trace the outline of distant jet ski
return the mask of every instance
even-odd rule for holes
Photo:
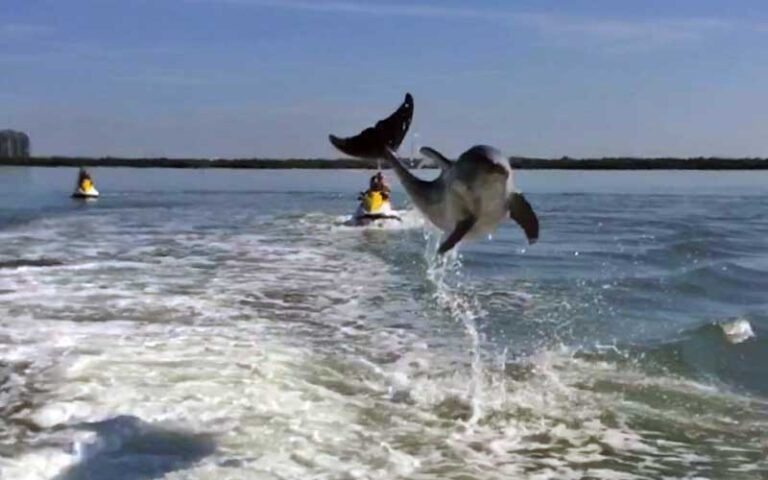
[[[348,224],[352,226],[367,226],[373,224],[384,226],[388,223],[395,223],[403,221],[398,212],[392,208],[390,201],[382,192],[369,190],[361,195],[358,207]]]
[[[91,198],[99,198],[99,191],[95,187],[91,177],[85,169],[81,168],[78,175],[78,179],[75,191],[71,194],[73,198],[82,198],[86,199]]]

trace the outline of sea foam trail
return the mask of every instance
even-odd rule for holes
[[[395,231],[419,229],[424,227],[425,221],[422,215],[415,209],[401,210],[394,212],[399,215],[400,220],[390,220],[373,222],[365,226],[359,226],[354,224],[354,215],[347,215],[336,217],[333,229],[341,231],[347,230],[354,231],[377,230]]]
[[[214,277],[188,268],[194,257],[144,265],[135,272],[142,276],[143,290],[163,292],[163,297],[120,295],[123,305],[112,314],[134,317],[132,321],[78,322],[21,317],[7,326],[16,340],[4,350],[7,358],[17,357],[42,362],[44,358],[58,359],[44,380],[49,392],[40,406],[27,413],[45,439],[57,432],[70,432],[71,439],[51,448],[29,451],[2,468],[12,478],[51,478],[58,473],[66,475],[89,458],[101,455],[101,440],[76,433],[76,424],[105,421],[128,414],[149,423],[172,422],[196,432],[215,434],[219,453],[201,470],[214,469],[223,461],[234,475],[260,472],[293,479],[322,471],[337,477],[356,468],[366,470],[364,458],[342,463],[335,458],[346,450],[333,451],[337,443],[356,445],[356,406],[347,402],[348,389],[386,393],[403,380],[396,374],[368,372],[378,379],[374,387],[349,384],[336,369],[361,369],[331,360],[335,349],[344,353],[367,331],[355,318],[357,295],[367,299],[388,281],[385,268],[377,262],[316,245],[306,246],[293,241],[279,242],[252,235],[235,235],[209,243],[206,238],[173,236],[183,252],[193,252],[204,245],[221,265]],[[77,310],[49,300],[62,297],[85,308],[94,308],[87,296],[77,295],[77,284],[57,282],[57,273],[28,271],[23,279],[5,277],[11,289],[17,281],[44,286],[33,297],[13,292],[14,303],[37,316],[77,315]],[[379,350],[398,349],[414,340],[384,331],[378,333]],[[78,273],[81,277],[103,275],[120,265],[104,261]],[[371,452],[374,457],[403,456],[391,447]],[[129,257],[153,253],[143,245],[127,253]],[[323,332],[313,348],[302,335]],[[390,468],[403,468],[383,462],[379,478],[388,478]],[[116,296],[122,289],[134,290],[122,280],[112,288]],[[134,452],[117,448],[116,457],[135,458]],[[190,277],[205,283],[205,292],[188,282]],[[254,459],[229,452],[260,452]],[[128,442],[135,436],[129,428],[121,442]],[[37,325],[34,331],[23,328],[30,321]]]
[[[765,402],[673,375],[649,374],[635,363],[582,354],[572,348],[544,348],[510,360],[501,355],[485,363],[476,321],[484,318],[483,297],[475,294],[457,259],[432,267],[423,245],[399,232],[382,232],[374,246],[371,237],[333,229],[333,218],[319,214],[264,215],[240,209],[226,215],[215,209],[118,210],[93,220],[100,233],[86,242],[72,242],[86,222],[65,218],[27,225],[8,235],[10,247],[36,258],[57,256],[65,265],[0,271],[0,359],[10,365],[9,400],[14,413],[0,419],[2,446],[0,478],[60,480],[117,471],[126,479],[140,478],[141,465],[154,465],[153,478],[377,479],[628,478],[692,477],[760,478],[766,471],[760,440],[768,428]],[[427,278],[429,300],[419,296]],[[397,254],[401,263],[387,261],[386,254]],[[158,438],[170,438],[172,448],[165,448]]]

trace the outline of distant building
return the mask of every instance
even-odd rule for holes
[[[0,158],[25,158],[30,156],[30,141],[28,136],[22,132],[10,130],[0,130]]]

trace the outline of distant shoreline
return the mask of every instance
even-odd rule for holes
[[[102,158],[82,157],[33,157],[29,158],[0,158],[0,166],[49,167],[119,167],[142,168],[189,168],[193,169],[210,168],[239,169],[376,169],[379,162],[369,160],[341,159],[197,159],[171,158],[128,158],[106,157]],[[513,168],[524,169],[595,170],[768,170],[768,159],[753,158],[735,159],[711,158],[625,158],[575,159],[566,157],[559,159],[546,159],[513,157],[509,159]],[[390,168],[385,162],[381,162],[381,168]]]

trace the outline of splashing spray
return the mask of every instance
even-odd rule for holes
[[[470,355],[471,377],[468,394],[471,408],[471,416],[467,422],[469,426],[475,425],[482,415],[482,385],[483,369],[480,348],[480,337],[477,327],[476,320],[481,317],[482,311],[474,296],[460,291],[461,260],[456,248],[441,256],[437,254],[440,238],[439,232],[428,228],[425,232],[427,247],[425,251],[425,257],[427,265],[427,279],[436,287],[433,297],[439,306],[447,311],[450,317],[462,324],[470,342]]]

